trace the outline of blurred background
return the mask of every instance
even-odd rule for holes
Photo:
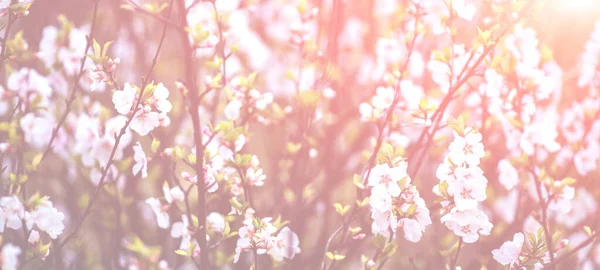
[[[308,239],[302,247],[319,246],[314,250],[305,250],[302,255],[292,266],[297,269],[316,269],[314,263],[322,253],[322,244],[339,225],[330,208],[333,201],[351,201],[355,192],[350,178],[358,166],[347,165],[360,163],[360,155],[347,156],[346,152],[357,153],[369,147],[369,136],[374,134],[374,128],[359,128],[357,107],[359,102],[372,95],[374,88],[365,89],[363,85],[352,80],[333,82],[333,87],[341,97],[332,104],[332,110],[340,119],[347,114],[353,118],[349,125],[338,127],[334,121],[319,137],[331,139],[320,141],[323,157],[316,161],[302,161],[308,163],[282,172],[281,160],[286,157],[282,152],[287,142],[297,140],[299,127],[288,130],[275,126],[253,125],[250,130],[254,133],[247,151],[258,155],[272,183],[257,191],[258,197],[257,207],[264,216],[282,213],[302,239]],[[540,43],[548,46],[553,52],[553,57],[565,72],[576,69],[585,43],[589,39],[596,22],[600,20],[600,0],[546,0],[544,6],[535,13],[527,15],[527,24],[535,28]],[[159,35],[161,24],[151,17],[121,9],[124,0],[100,0],[99,26],[96,39],[105,41],[127,38],[132,41],[130,48],[116,44],[113,54],[119,56],[123,62],[133,62],[118,69],[122,80],[139,81],[139,76],[148,69]],[[37,0],[32,7],[30,15],[20,20],[15,29],[24,31],[24,36],[33,50],[37,50],[43,29],[49,25],[58,25],[57,16],[64,15],[78,27],[90,23],[93,3],[89,0]],[[355,17],[368,22],[372,19],[377,0],[315,0],[310,2],[315,6],[333,7],[335,2],[339,8],[337,13],[327,13],[321,17],[321,35],[325,37],[340,33],[348,18]],[[153,79],[165,82],[170,89],[174,89],[174,81],[182,79],[182,66],[181,38],[173,31],[169,31]],[[276,43],[268,37],[274,30],[261,23],[260,14],[255,14],[252,23],[258,30],[262,42],[277,52],[269,56],[266,61],[293,63],[298,60],[288,56],[295,50]],[[427,203],[435,201],[430,188],[437,180],[434,173],[439,161],[433,160],[425,165],[419,176],[412,176],[419,180],[419,187]],[[178,243],[168,242],[168,232],[143,229],[129,232],[139,235],[150,243],[174,248]],[[351,42],[360,41],[364,54],[372,54],[376,48],[377,36],[384,34],[373,31],[356,31]],[[441,269],[444,261],[434,248],[424,248],[404,251],[408,257],[424,254],[437,262],[437,269]],[[316,194],[326,190],[321,199],[306,203],[294,202],[290,197],[299,196],[315,183]],[[177,141],[175,134],[183,137],[190,134],[173,127],[160,132],[159,136],[165,140],[163,145],[170,145]],[[180,96],[174,93],[170,99],[175,106],[171,119],[184,119],[185,112]],[[141,198],[160,191],[160,181],[144,183],[140,188]],[[476,24],[464,23],[457,26],[459,35],[471,39],[475,32]],[[463,257],[464,262],[470,262],[467,254],[489,254],[489,250],[502,244],[495,242],[481,250],[468,250]],[[212,210],[226,213],[229,209],[226,198],[213,200]],[[96,259],[102,261],[111,256],[110,247],[119,243],[98,244],[101,256]],[[84,193],[87,188],[68,191],[48,186],[48,193],[58,197],[69,192]],[[577,88],[567,82],[563,91],[566,97],[578,97]],[[281,91],[277,98],[284,101],[287,86],[270,84],[263,87]],[[428,231],[431,236],[443,234],[446,229],[433,217],[435,228]],[[130,222],[134,224],[143,220],[140,213],[136,213],[136,208],[130,208]],[[336,49],[327,53],[339,55],[339,59],[347,59],[346,51]],[[252,71],[251,55],[243,59],[241,65]],[[98,100],[110,104],[110,95],[93,94]],[[272,2],[283,3],[291,1],[277,0],[256,0],[260,3]],[[352,66],[357,64],[338,60],[338,66]],[[59,177],[65,173],[56,168],[52,177]],[[99,239],[103,237],[101,233],[93,237],[86,235],[82,238]],[[104,220],[110,223],[113,217],[107,213]],[[259,69],[259,79],[263,84],[269,79],[261,77]],[[174,254],[168,254],[172,260],[181,260]],[[139,0],[138,2],[156,2],[161,0]],[[395,266],[402,270],[406,265],[400,263]],[[489,164],[490,171],[495,171],[495,164]],[[288,204],[276,204],[281,200],[291,202]],[[286,182],[291,188],[287,189],[280,182]],[[263,69],[268,70],[271,66],[265,64]],[[101,226],[96,223],[85,226]],[[342,140],[343,147],[337,149]],[[354,145],[348,142],[360,141]],[[158,172],[160,168],[150,170]]]

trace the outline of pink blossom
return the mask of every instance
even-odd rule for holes
[[[503,265],[511,265],[518,261],[524,241],[524,235],[521,233],[516,233],[513,237],[513,241],[508,241],[502,244],[500,248],[492,251],[493,257],[497,262]]]
[[[134,154],[134,159],[135,163],[132,168],[133,174],[138,175],[141,171],[141,176],[142,178],[146,178],[148,176],[147,169],[148,162],[146,158],[146,154],[145,154],[139,141],[133,146]]]

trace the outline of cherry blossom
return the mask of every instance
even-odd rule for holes
[[[523,246],[524,242],[524,235],[521,233],[517,233],[513,235],[513,240],[503,243],[501,247],[492,251],[493,257],[497,262],[503,265],[511,265],[518,261],[521,254],[521,250]]]
[[[182,214],[181,219],[183,220],[173,223],[170,233],[172,238],[181,238],[181,242],[180,244],[179,249],[183,250],[187,250],[188,248],[191,243],[192,237],[188,229],[189,225],[189,221],[187,216]]]
[[[460,179],[454,182],[449,183],[447,191],[449,195],[454,196],[454,201],[458,210],[463,211],[468,209],[472,209],[477,207],[478,203],[486,199],[486,194],[487,180],[481,175],[474,176],[469,174],[461,174]]]
[[[87,167],[92,167],[96,162],[103,166],[107,163],[115,143],[115,136],[119,134],[128,119],[125,116],[119,115],[109,119],[104,123],[104,129],[102,129],[102,124],[91,115],[81,114],[76,121],[75,140],[74,151],[81,156],[82,163]],[[123,149],[132,141],[131,133],[126,131],[122,137],[119,145],[115,153],[115,158],[119,159],[123,157]]]
[[[471,129],[466,129],[463,136],[455,132],[454,135],[454,141],[450,144],[449,149],[450,151],[449,156],[451,160],[455,163],[459,164],[465,162],[471,166],[475,166],[479,165],[479,161],[485,154],[484,148],[481,142],[483,136],[478,132]]]
[[[573,199],[575,194],[575,190],[573,187],[563,184],[563,181],[568,182],[564,180],[559,181],[554,181],[552,186],[543,185],[542,192],[544,197],[550,196],[550,201],[547,207],[551,210],[555,210],[561,213],[568,213],[572,207],[571,202]],[[551,192],[546,190],[551,187]]]
[[[578,79],[578,87],[584,87],[593,83],[595,84],[594,80],[598,78],[597,66],[598,64],[597,56],[600,55],[600,21],[597,21],[594,26],[594,31],[592,32],[590,40],[587,41],[585,45],[585,50],[581,57],[581,72]]]
[[[141,177],[145,179],[148,175],[147,170],[148,163],[145,152],[143,150],[141,145],[139,141],[133,146],[134,154],[134,159],[135,163],[132,169],[134,175],[138,175],[141,171]]]
[[[18,197],[14,196],[0,198],[0,232],[4,232],[5,227],[15,230],[22,228],[22,219],[24,218],[25,212],[24,208],[21,202]]]
[[[173,201],[179,202],[183,202],[185,199],[185,195],[183,191],[180,187],[176,186],[171,188],[170,189],[167,183],[166,183],[164,184],[163,185],[163,192],[165,199],[169,204],[175,202]]]
[[[2,269],[9,270],[14,270],[18,269],[19,261],[18,262],[19,257],[23,251],[22,250],[21,248],[17,246],[10,243],[7,243],[2,247],[1,254],[0,253],[2,260]]]
[[[151,97],[149,102],[159,111],[166,114],[172,110],[172,106],[171,102],[167,99],[169,96],[169,90],[162,84],[164,83],[159,83],[154,90],[152,97]]]
[[[595,170],[597,167],[598,160],[600,159],[600,144],[594,141],[589,141],[586,146],[573,155],[573,162],[577,171],[581,175],[587,175],[591,172]]]
[[[519,145],[523,151],[529,155],[533,155],[535,150],[536,145],[542,146],[549,152],[555,152],[560,149],[560,145],[556,140],[558,134],[555,122],[550,118],[548,117],[543,120],[539,120],[526,127],[522,135]]]
[[[90,86],[90,91],[104,91],[108,83],[112,85],[115,74],[116,69],[120,63],[120,58],[113,59],[111,58],[107,60],[105,65],[99,64],[92,67],[88,70],[88,75],[92,83]]]
[[[39,105],[44,106],[48,101],[48,99],[52,93],[52,89],[48,80],[35,70],[26,68],[21,68],[20,70],[11,74],[8,78],[7,84],[8,90],[12,91],[21,99],[28,102],[32,101],[37,97],[42,98]]]
[[[216,212],[211,212],[207,217],[208,228],[210,231],[222,233],[224,231],[226,222],[223,216],[223,215],[220,214]]]
[[[166,211],[167,210],[164,205],[162,205],[159,199],[155,198],[149,198],[144,202],[150,206],[156,216],[157,220],[158,227],[163,229],[167,229],[168,228],[170,224],[170,220],[169,215]]]
[[[406,170],[407,170],[407,162],[400,162],[399,165],[392,168],[387,164],[377,165],[371,169],[371,174],[368,180],[369,180],[368,185],[373,187],[378,185],[382,185],[386,187],[391,196],[395,197],[400,196],[401,188],[398,184],[398,182],[407,176]]]
[[[52,202],[45,200],[40,203],[34,210],[25,214],[25,218],[28,229],[30,229],[35,225],[39,230],[44,232],[48,234],[50,238],[55,239],[62,234],[65,227],[63,222],[65,218],[64,214],[60,212],[53,206]]]
[[[295,255],[301,252],[299,245],[300,242],[298,236],[292,231],[287,227],[282,228],[276,236],[275,243],[275,247],[271,249],[271,255],[275,261],[282,261],[284,258],[289,259],[293,259]]]
[[[481,235],[489,235],[493,226],[485,213],[477,209],[471,209],[464,211],[459,211],[454,209],[450,212],[441,217],[441,221],[456,235],[462,238],[465,243],[473,243],[477,241]]]
[[[519,175],[517,169],[507,160],[501,160],[498,164],[499,178],[499,182],[508,190],[512,189],[514,187],[518,184],[519,180]]]
[[[42,148],[48,143],[50,139],[46,134],[51,134],[54,128],[54,119],[51,114],[45,113],[36,114],[34,113],[29,113],[22,117],[21,120],[20,125],[24,132],[25,136],[25,141],[33,146],[37,148]]]
[[[169,95],[168,89],[161,83],[157,85],[151,84],[145,86],[147,91],[152,91],[152,95],[148,98],[146,94],[142,97],[139,97],[138,90],[136,86],[126,83],[123,90],[118,90],[113,93],[112,100],[117,111],[121,114],[127,115],[132,112],[135,113],[131,121],[130,128],[142,136],[146,135],[155,128],[161,126],[165,126],[170,123],[170,119],[166,114],[171,111],[172,107],[171,103],[167,99]],[[139,103],[139,107],[135,108],[133,107]],[[141,98],[144,100],[137,100]]]
[[[116,109],[118,113],[123,114],[128,114],[134,105],[134,102],[137,97],[137,93],[138,89],[135,86],[125,82],[124,88],[122,90],[118,90],[113,93],[112,100]]]
[[[584,221],[586,217],[593,213],[597,211],[598,207],[597,203],[595,199],[589,192],[582,188],[580,188],[574,191],[576,197],[570,200],[571,208],[567,213],[557,213],[555,218],[557,223],[559,223],[569,228],[573,228],[577,226],[580,222]],[[561,202],[565,204],[569,204],[569,202]]]
[[[462,238],[465,243],[473,243],[477,241],[480,235],[489,235],[493,226],[486,214],[479,209],[479,203],[486,199],[487,178],[483,175],[483,171],[478,167],[480,160],[485,154],[481,134],[469,127],[464,128],[459,123],[459,127],[454,127],[454,138],[449,147],[450,151],[442,164],[440,164],[436,172],[441,184],[436,185],[433,190],[435,194],[444,198],[441,211],[443,215],[440,221],[456,235]]]
[[[144,136],[148,134],[152,130],[160,125],[160,115],[156,112],[150,111],[147,109],[145,107],[143,111],[138,111],[133,118],[130,126],[132,130],[136,131],[139,135]]]
[[[28,241],[30,244],[34,244],[38,242],[40,238],[40,235],[38,231],[36,230],[32,230],[30,233],[28,240]]]
[[[87,27],[75,28],[71,26],[65,28],[64,19],[63,22],[63,28],[59,29],[54,26],[48,26],[44,28],[42,38],[40,41],[40,50],[37,55],[42,59],[47,68],[53,68],[58,61],[64,70],[68,75],[73,76],[79,71],[81,63],[81,59],[85,50],[87,42],[86,36],[89,31]]]
[[[466,20],[471,21],[475,15],[476,11],[476,7],[472,4],[468,4],[466,0],[454,0],[450,3],[452,3],[452,7],[455,12],[456,12],[458,16]]]
[[[5,9],[9,7],[11,2],[11,0],[3,0],[1,1],[0,2],[0,9]]]
[[[424,228],[418,221],[414,219],[404,218],[399,221],[399,225],[403,228],[404,231],[405,237],[408,241],[416,243],[416,242],[420,241],[421,238],[423,234]]]
[[[408,165],[406,161],[397,161],[392,168],[386,163],[377,165],[371,169],[368,182],[368,186],[372,186],[369,204],[371,208],[371,217],[373,221],[371,228],[373,233],[389,236],[391,230],[394,234],[399,227],[403,230],[404,236],[408,241],[415,242],[419,242],[426,227],[431,224],[431,220],[429,216],[429,211],[415,186],[411,185],[411,181],[406,172]]]

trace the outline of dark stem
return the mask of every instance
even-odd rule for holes
[[[197,242],[199,243],[201,259],[199,269],[211,269],[208,259],[210,251],[207,247],[206,234],[206,188],[204,182],[204,156],[205,148],[202,142],[202,135],[201,124],[198,110],[200,105],[200,99],[198,95],[198,91],[196,81],[196,71],[194,67],[194,62],[193,49],[189,42],[187,32],[180,32],[183,46],[185,75],[186,77],[186,85],[189,89],[188,98],[191,104],[188,108],[188,112],[191,116],[192,122],[196,156],[196,163],[193,167],[197,176],[198,210],[197,214],[199,225],[199,232],[195,234]],[[185,0],[179,0],[180,26],[183,30],[187,25],[186,15],[188,11],[185,6]]]

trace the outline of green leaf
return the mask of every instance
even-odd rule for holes
[[[31,163],[32,169],[33,170],[37,170],[38,167],[41,162],[43,155],[43,153],[38,153],[32,160],[32,165]]]
[[[94,56],[99,59],[99,58],[103,57],[101,55],[101,49],[99,44],[96,39],[93,39],[93,46],[94,52]]]
[[[459,116],[458,119],[452,120],[454,119],[449,120],[447,124],[447,125],[455,131],[460,135],[462,136],[464,133],[465,128],[465,124],[463,119],[462,116]]]
[[[350,209],[350,205],[343,206],[339,203],[335,203],[334,206],[335,210],[342,216],[344,216]]]
[[[226,132],[232,129],[233,129],[233,122],[231,121],[220,121],[216,126],[214,130],[216,132]]]
[[[337,252],[331,253],[333,252],[327,252],[326,255],[330,260],[336,261],[343,260],[345,257],[345,255],[339,254]]]
[[[231,230],[229,223],[230,222],[225,222],[225,227],[223,233],[225,235],[229,235],[229,234]]]
[[[287,147],[287,149],[290,154],[294,154],[298,152],[301,149],[302,145],[303,144],[297,143],[288,142]]]
[[[188,156],[188,161],[192,164],[196,164],[196,157],[195,155],[190,153]]]
[[[176,250],[175,253],[182,256],[190,256],[186,251],[182,250]]]
[[[361,201],[360,200],[356,200],[356,203],[358,207],[364,207],[368,205],[370,201],[369,197],[367,197]]]
[[[378,249],[383,249],[385,246],[387,242],[387,241],[386,237],[380,234],[378,234],[374,237],[373,241],[375,245]]]
[[[536,247],[537,245],[537,239],[535,235],[531,233],[527,233],[527,237],[531,245],[531,246]]]
[[[576,179],[571,177],[567,177],[565,178],[560,182],[560,186],[563,187],[567,186],[571,186],[576,183]]]
[[[487,46],[490,41],[491,33],[491,31],[489,30],[482,31],[479,27],[477,27],[478,33],[478,38],[481,43],[485,46]]]
[[[233,207],[239,210],[242,210],[244,207],[241,203],[234,198],[233,198],[229,200],[230,203],[232,207]]]
[[[153,138],[151,145],[151,151],[154,153],[156,153],[160,147],[161,142],[155,138]]]
[[[309,90],[307,91],[303,91],[299,93],[298,98],[301,104],[306,106],[309,107],[315,106],[317,103],[321,98],[320,92],[313,90]]]
[[[385,256],[390,257],[397,251],[398,246],[394,243],[391,243],[386,245],[382,252]]]
[[[108,41],[110,42],[106,42],[103,46],[103,48],[101,53],[101,57],[106,57],[106,55],[110,46],[113,42],[114,41]]]
[[[363,183],[361,175],[355,174],[353,176],[353,182],[356,187],[360,189],[364,189],[365,187],[364,183]]]
[[[359,233],[362,229],[361,227],[351,227],[347,229],[353,234],[351,235],[355,235]]]

